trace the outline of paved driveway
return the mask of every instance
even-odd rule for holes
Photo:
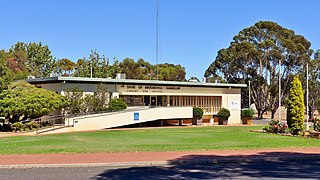
[[[263,125],[267,125],[270,121],[272,119],[253,119],[252,122],[254,124]]]

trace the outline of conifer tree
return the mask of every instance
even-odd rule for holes
[[[291,82],[291,86],[288,99],[287,100],[286,106],[287,110],[287,121],[288,125],[291,130],[292,134],[298,134],[300,130],[301,131],[303,127],[304,117],[304,99],[301,81],[297,78],[299,77],[294,77],[293,81]]]

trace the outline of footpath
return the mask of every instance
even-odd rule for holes
[[[237,163],[244,162],[267,161],[295,161],[313,159],[320,159],[320,148],[289,148],[287,149],[277,149],[255,150],[226,150],[204,151],[176,152],[141,152],[119,153],[100,153],[78,154],[32,154],[10,155],[0,155],[0,168],[30,168],[53,167],[77,167],[110,166],[116,167],[127,166],[147,166],[166,165],[183,164],[224,163]]]

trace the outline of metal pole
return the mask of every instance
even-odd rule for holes
[[[309,109],[308,102],[309,104],[308,100],[309,95],[308,88],[308,62],[307,65],[307,93],[306,97],[307,99],[306,99],[307,113],[306,128],[307,132],[309,129],[309,120],[308,122],[309,118]]]
[[[251,106],[251,95],[250,92],[251,94],[250,90],[251,91],[250,87],[251,89],[250,84],[250,79],[248,83],[249,85],[249,110]]]
[[[158,77],[159,71],[158,64],[159,48],[159,0],[157,0],[156,18],[156,77],[158,81]]]
[[[279,103],[278,110],[279,121],[281,121],[281,73],[280,75],[281,71],[281,59],[279,59],[279,68],[278,72],[279,74],[279,78],[278,76],[279,80],[278,79],[279,83],[279,100],[278,105]]]

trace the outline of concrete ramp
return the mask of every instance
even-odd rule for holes
[[[102,129],[111,128],[134,124],[141,123],[158,120],[167,119],[174,119],[193,118],[193,107],[156,107],[154,108],[142,108],[134,110],[134,109],[123,111],[110,113],[90,115],[83,116],[72,118],[66,119],[66,126],[73,126],[74,131],[97,130]]]

